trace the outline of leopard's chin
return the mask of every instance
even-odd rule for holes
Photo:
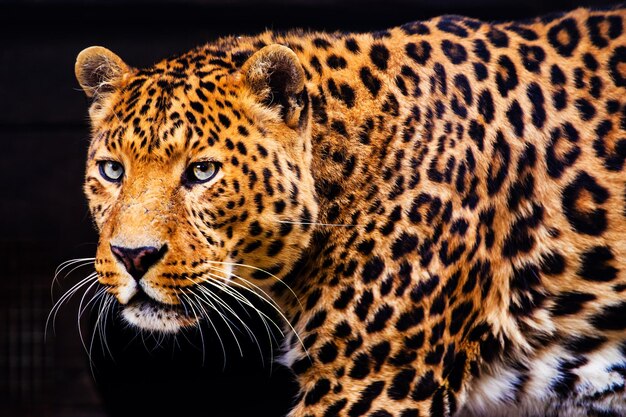
[[[177,333],[183,328],[195,326],[199,319],[187,312],[183,306],[163,304],[149,297],[143,293],[139,293],[126,305],[122,306],[122,317],[131,325],[141,330],[166,333]]]

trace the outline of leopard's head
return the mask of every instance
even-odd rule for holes
[[[229,58],[230,54],[206,47],[142,70],[131,68],[112,52],[102,47],[91,47],[79,53],[75,69],[78,82],[92,102],[89,111],[92,130],[84,188],[99,236],[95,266],[99,282],[119,302],[124,319],[139,328],[154,331],[175,332],[184,327],[193,326],[219,302],[216,298],[254,291],[265,291],[292,268],[309,244],[318,210],[311,171],[310,113],[302,68],[294,52],[285,46],[270,45],[249,56],[242,65]]]

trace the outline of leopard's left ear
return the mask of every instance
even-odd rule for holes
[[[121,58],[106,48],[98,46],[92,46],[81,51],[77,57],[75,65],[75,75],[80,85],[83,89],[86,95],[96,101],[103,95],[112,91],[119,85],[125,74],[129,73],[130,69]]]
[[[262,104],[271,108],[278,107],[285,122],[291,128],[297,128],[300,123],[300,117],[308,98],[304,90],[305,82],[305,77],[303,69],[296,54],[289,48],[282,45],[274,44],[265,47],[253,54],[242,66],[242,73],[246,82]]]

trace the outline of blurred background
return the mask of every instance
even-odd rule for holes
[[[618,2],[586,0],[292,0],[201,0],[165,1],[119,0],[49,1],[39,0],[0,1],[0,416],[16,417],[39,416],[85,417],[166,415],[283,416],[295,391],[288,372],[269,363],[270,342],[265,342],[260,353],[250,339],[241,334],[243,359],[232,340],[226,340],[227,361],[224,366],[221,347],[209,330],[204,336],[205,348],[198,334],[188,334],[173,341],[139,337],[118,323],[108,322],[109,353],[95,337],[91,363],[80,341],[77,316],[80,294],[61,307],[55,330],[44,339],[44,327],[53,302],[50,289],[55,269],[64,260],[94,256],[96,239],[81,188],[85,152],[88,144],[87,103],[74,78],[73,66],[77,52],[90,45],[107,46],[132,66],[142,67],[227,34],[251,34],[267,29],[281,30],[298,27],[322,30],[370,31],[443,14],[460,14],[487,20],[521,19],[582,6],[604,6]],[[54,289],[54,300],[91,271],[89,266],[63,278]],[[91,341],[88,312],[82,325],[88,347]],[[262,326],[251,319],[252,326]]]

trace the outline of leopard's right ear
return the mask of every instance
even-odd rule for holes
[[[125,75],[130,73],[131,69],[124,63],[122,59],[108,49],[98,46],[93,46],[83,50],[78,54],[75,66],[75,74],[78,81],[87,96],[91,98],[95,101],[103,95],[109,93],[119,86]]]

